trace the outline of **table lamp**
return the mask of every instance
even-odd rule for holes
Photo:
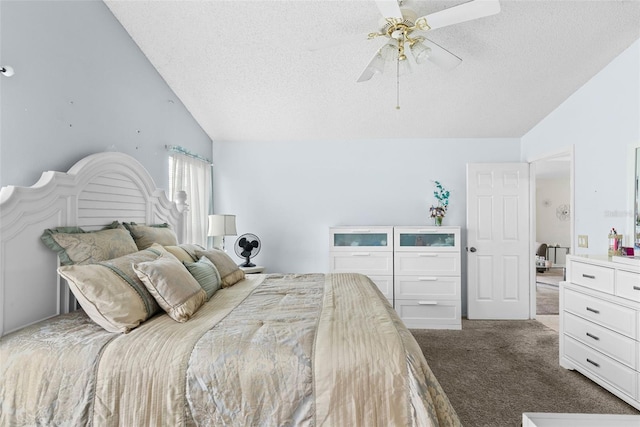
[[[208,236],[216,237],[221,236],[222,238],[222,250],[225,251],[225,236],[230,236],[237,235],[236,226],[235,215],[223,214],[208,215]]]

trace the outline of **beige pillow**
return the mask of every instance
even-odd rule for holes
[[[41,236],[41,240],[51,249],[57,253],[62,265],[87,264],[108,260],[136,252],[139,250],[129,232],[117,222],[115,222],[101,230],[88,232],[78,227],[61,227],[45,230]]]
[[[169,253],[165,253],[157,259],[134,264],[133,269],[162,308],[167,312],[170,317],[179,322],[186,322],[204,303],[208,299],[205,291],[182,263],[175,257]]]
[[[154,243],[157,243],[163,246],[173,246],[178,245],[177,237],[175,233],[168,224],[146,225],[139,225],[133,222],[128,223],[122,223],[131,234],[139,250],[145,249],[149,247]]]
[[[91,319],[108,331],[126,333],[133,329],[160,310],[158,304],[134,271],[131,264],[154,260],[162,254],[167,252],[159,245],[154,245],[150,248],[114,259],[93,264],[83,265],[62,266],[58,268],[59,274],[67,280],[71,290],[81,306]]]
[[[245,274],[224,251],[217,249],[212,249],[204,251],[196,251],[196,256],[198,259],[203,256],[209,259],[214,264],[220,275],[223,289],[224,288],[231,286],[245,278]]]
[[[194,262],[198,260],[195,254],[197,250],[204,250],[204,248],[199,245],[195,244],[181,244],[176,246],[165,246],[164,248],[178,259],[183,262]]]

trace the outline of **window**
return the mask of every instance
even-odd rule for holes
[[[195,156],[177,152],[170,154],[169,162],[170,198],[174,201],[177,191],[185,191],[187,195],[187,203],[189,207],[185,217],[184,242],[199,244],[207,248],[207,232],[208,218],[211,202],[211,163]]]

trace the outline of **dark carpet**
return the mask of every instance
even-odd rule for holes
[[[558,346],[558,334],[535,320],[517,321],[491,321],[463,319],[463,330],[411,330],[422,350],[432,370],[448,396],[463,425],[470,427],[499,426],[521,426],[522,412],[640,414],[635,409],[575,371],[566,370],[559,365]]]

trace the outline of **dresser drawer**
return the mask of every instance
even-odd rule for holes
[[[332,252],[330,255],[330,272],[358,272],[369,276],[376,275],[393,275],[393,256],[392,252],[379,252],[362,250],[364,251],[338,252]]]
[[[595,324],[584,319],[569,313],[564,313],[564,333],[593,348],[634,369],[636,368],[637,358],[637,348],[638,342],[628,337],[621,335],[601,326]]]
[[[638,377],[637,372],[621,364],[589,347],[565,335],[562,339],[564,340],[564,348],[565,356],[573,361],[587,371],[597,376],[606,381],[622,392],[635,399],[637,394],[636,388]]]
[[[456,299],[460,298],[461,281],[460,277],[452,276],[430,276],[425,275],[421,276],[396,276],[394,280],[395,282],[395,295],[397,299],[418,299],[426,297],[434,297],[444,299]]]
[[[376,285],[382,293],[388,300],[392,301],[394,297],[393,284],[393,276],[376,276],[374,275],[369,277]]]
[[[634,339],[637,337],[637,328],[636,311],[632,309],[625,307],[568,289],[564,289],[564,308],[565,310]]]
[[[570,261],[569,279],[573,283],[604,292],[612,294],[614,293],[614,279],[615,273],[614,269],[601,266],[574,261]]]
[[[396,276],[400,275],[425,276],[460,276],[460,254],[449,252],[442,253],[434,252],[396,252],[395,259],[395,272]]]
[[[622,270],[616,270],[616,285],[615,294],[621,297],[635,301],[640,303],[640,273],[636,273]]]
[[[428,251],[449,252],[460,252],[461,243],[460,240],[460,228],[443,226],[437,227],[412,227],[394,227],[394,249],[397,251],[406,251],[423,252]]]
[[[356,250],[375,252],[391,252],[393,249],[393,227],[369,226],[363,227],[334,227],[330,228],[330,252],[350,252]]]
[[[395,310],[408,328],[412,328],[435,329],[444,328],[461,329],[461,305],[460,300],[430,300],[426,299],[414,300],[407,300],[395,299]]]

